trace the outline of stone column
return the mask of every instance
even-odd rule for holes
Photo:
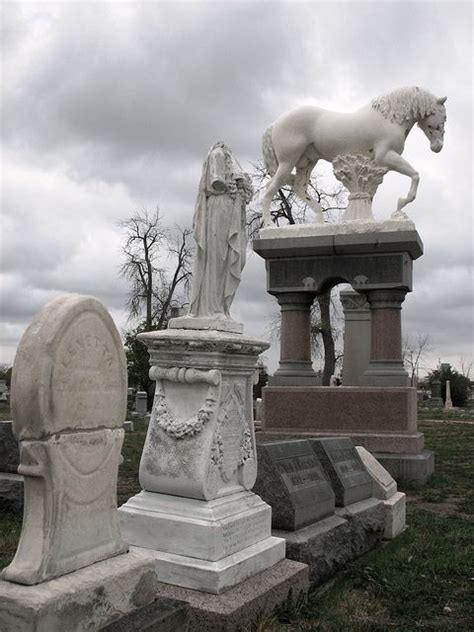
[[[311,353],[310,323],[311,317],[311,307],[315,297],[313,292],[286,292],[276,294],[281,310],[280,357],[279,367],[273,376],[269,377],[269,384],[273,386],[317,386],[318,378],[312,366]]]
[[[365,297],[354,290],[340,291],[340,299],[342,304],[344,315],[344,353],[342,377],[342,382],[343,386],[359,386],[361,378],[367,368],[370,358],[370,342],[371,338],[370,329],[371,320],[370,311],[370,307]]]
[[[385,289],[383,290],[368,290],[364,292],[370,305],[371,317],[371,349],[369,365],[362,378],[361,384],[365,386],[385,386],[390,387],[397,386],[404,387],[408,386],[408,375],[403,366],[402,353],[401,320],[401,305],[405,299],[406,291],[397,289]]]

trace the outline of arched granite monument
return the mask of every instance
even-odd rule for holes
[[[346,434],[371,451],[396,478],[405,478],[420,483],[430,476],[434,468],[433,453],[424,449],[424,437],[417,429],[416,390],[410,387],[402,359],[401,306],[413,284],[413,261],[423,254],[423,244],[414,224],[401,209],[415,198],[420,175],[401,157],[406,136],[416,122],[430,141],[431,149],[438,153],[443,145],[446,97],[438,98],[425,90],[415,87],[398,90],[373,100],[370,104],[351,114],[331,113],[315,107],[299,108],[279,118],[263,136],[263,154],[271,179],[263,200],[264,227],[253,243],[254,250],[266,260],[267,291],[276,297],[281,308],[280,364],[264,392],[265,420],[262,439]],[[317,387],[317,378],[312,366],[310,342],[310,310],[316,296],[341,282],[348,283],[370,306],[370,353],[368,365],[357,387]],[[332,162],[335,175],[349,191],[349,203],[341,224],[324,224],[320,207],[309,198],[305,188],[312,169],[320,157]],[[317,223],[277,227],[270,226],[270,205],[273,195],[283,183],[288,183],[317,213]],[[391,169],[409,176],[412,183],[407,197],[399,200],[397,208],[388,221],[375,221],[371,207],[372,199],[386,171]]]

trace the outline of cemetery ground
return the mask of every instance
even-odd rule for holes
[[[436,451],[436,473],[421,491],[402,484],[398,488],[408,494],[407,530],[398,537],[348,565],[345,570],[322,587],[316,588],[310,593],[307,603],[296,600],[295,604],[282,606],[272,618],[259,621],[258,632],[311,631],[338,632],[342,630],[380,632],[387,630],[474,630],[474,502],[474,423],[454,421],[423,421],[419,423],[420,431],[425,433],[427,448]],[[118,486],[118,505],[139,491],[138,466],[145,435],[143,422],[136,422],[136,432],[126,434],[123,451],[124,461],[120,468]],[[7,565],[14,554],[21,526],[21,518],[3,512],[0,518],[0,567]],[[0,418],[10,418],[7,410],[1,409]]]

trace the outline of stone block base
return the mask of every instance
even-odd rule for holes
[[[385,540],[392,540],[405,530],[406,526],[406,495],[401,492],[397,492],[389,499],[384,501],[385,519],[385,526],[383,538]]]
[[[400,450],[413,451],[413,455],[422,450],[424,443],[424,435],[421,433],[405,433],[401,434],[391,433],[372,433],[362,432],[328,431],[315,430],[313,431],[302,431],[297,428],[289,430],[283,430],[264,427],[256,436],[257,443],[275,441],[280,441],[292,439],[306,439],[332,437],[350,437],[356,445],[364,447],[372,453],[383,452],[399,452]]]
[[[88,567],[34,586],[27,586],[0,580],[0,630],[14,632],[88,632],[105,628],[109,631],[119,629],[114,627],[123,617],[127,617],[130,624],[129,629],[148,629],[135,625],[135,613],[139,618],[141,609],[146,607],[151,608],[157,597],[158,584],[154,570],[154,563],[135,553],[131,552],[104,561],[98,562]],[[161,605],[155,603],[158,613]]]
[[[0,511],[8,511],[19,514],[22,514],[24,501],[24,479],[22,475],[4,472],[0,472]]]
[[[154,559],[157,578],[162,582],[214,594],[219,594],[252,576],[274,565],[285,557],[285,540],[273,537],[268,538],[215,562],[168,553],[135,547],[135,551],[150,559]]]
[[[214,632],[239,632],[252,629],[258,621],[271,615],[275,607],[290,599],[297,599],[308,592],[309,584],[309,571],[306,565],[288,560],[283,560],[270,568],[250,578],[221,594],[216,595],[167,584],[159,584],[158,595],[163,598],[176,600],[188,606],[191,612],[189,632],[202,632],[208,630]]]
[[[406,481],[417,486],[421,486],[425,484],[434,472],[434,453],[429,450],[424,450],[417,454],[397,454],[373,451],[373,455],[382,465],[397,481]]]
[[[417,453],[423,449],[423,435],[417,432],[416,389],[397,387],[324,387],[268,386],[263,389],[265,423],[263,429],[263,434],[288,433],[303,438],[309,436],[348,436],[354,439],[356,444],[364,446],[370,451],[412,453]]]
[[[340,517],[333,515],[308,526],[292,532],[288,531],[274,530],[273,535],[286,539],[286,555],[288,559],[301,562],[309,566],[310,580],[313,585],[319,585],[323,583],[335,574],[352,558],[351,537],[351,527],[348,521]]]
[[[351,545],[352,557],[355,558],[367,552],[376,546],[382,540],[385,528],[385,514],[384,501],[375,498],[371,498],[343,507],[337,507],[335,511],[336,515],[347,520],[349,522],[351,530]]]

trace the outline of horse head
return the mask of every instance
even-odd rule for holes
[[[440,152],[443,146],[444,136],[444,127],[446,120],[446,112],[444,104],[447,98],[448,97],[441,97],[436,100],[436,107],[434,112],[418,121],[418,125],[422,130],[430,142],[430,147],[432,151],[436,153]]]

